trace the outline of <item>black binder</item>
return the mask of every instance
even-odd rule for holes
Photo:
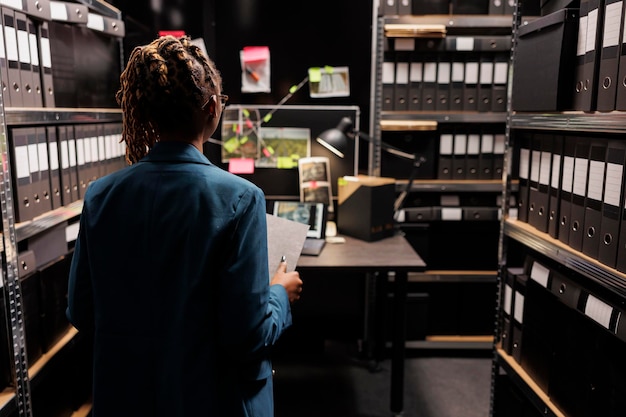
[[[395,53],[396,58],[395,63],[395,77],[394,100],[394,110],[399,111],[409,110],[409,76],[411,52],[402,48],[405,46],[400,44],[399,39],[396,39],[394,43]]]
[[[529,223],[534,226],[537,230],[547,233],[548,229],[549,203],[550,202],[549,193],[552,169],[552,153],[553,139],[552,135],[537,133],[534,138],[539,142],[540,155],[539,174],[537,188],[537,193],[534,199],[531,196],[531,205],[534,205],[534,210],[530,214]]]
[[[466,179],[466,171],[467,149],[467,135],[455,133],[454,136],[454,143],[452,163],[452,179]]]
[[[520,144],[519,149],[519,170],[518,174],[519,182],[518,211],[518,220],[528,223],[529,213],[530,176],[531,158],[532,134],[525,131],[517,131],[515,140]]]
[[[45,127],[48,150],[49,164],[50,192],[51,192],[51,201],[52,209],[56,209],[63,206],[60,164],[56,127],[52,126]]]
[[[602,204],[604,188],[607,145],[606,140],[598,140],[591,144],[589,161],[588,182],[586,204],[584,217],[583,236],[582,252],[591,257],[597,259],[599,250],[600,238],[600,226],[602,218]]]
[[[27,18],[23,12],[14,11],[15,22],[17,33],[19,64],[20,77],[22,90],[22,99],[24,107],[36,107],[36,101],[34,89],[34,82],[31,61],[31,56]]]
[[[598,77],[601,49],[604,18],[604,0],[589,0],[588,11],[586,48],[583,75],[583,90],[581,106],[580,110],[587,111],[591,111],[595,110],[597,106],[598,86]]]
[[[589,166],[590,145],[588,138],[581,138],[576,144],[573,184],[571,197],[570,218],[570,228],[568,240],[568,245],[575,250],[582,251],[584,220],[586,201]]]
[[[52,198],[49,161],[49,154],[45,127],[35,127],[35,132],[37,139],[39,166],[39,191],[41,208],[40,209],[41,213],[49,212],[52,208]]]
[[[602,216],[599,235],[600,244],[599,242],[598,260],[602,263],[612,268],[616,268],[618,243],[620,236],[620,221],[624,204],[624,167],[626,159],[626,145],[622,140],[608,141],[607,149],[604,197],[602,205]]]
[[[516,362],[521,363],[521,356],[523,341],[524,319],[525,299],[528,276],[524,274],[520,274],[515,276],[514,296],[512,322],[513,322],[511,354],[516,361]]]
[[[471,180],[475,180],[479,179],[480,175],[480,156],[481,138],[480,134],[471,133],[467,135],[466,161],[465,172],[465,179]]]
[[[566,136],[564,140],[561,189],[560,196],[558,240],[568,245],[571,220],[572,190],[574,174],[574,166],[576,143],[576,137]]]
[[[11,140],[12,164],[13,182],[16,195],[15,206],[14,204],[16,221],[21,222],[30,220],[34,217],[32,197],[32,186],[28,153],[28,138],[27,131],[23,128],[13,128],[10,130]]]
[[[584,98],[586,89],[584,80],[585,76],[585,51],[587,32],[587,23],[589,7],[589,0],[580,0],[578,38],[576,54],[575,69],[573,92],[573,110],[584,110],[586,106]]]
[[[438,162],[438,179],[451,179],[453,170],[452,165],[452,158],[454,146],[454,139],[453,134],[449,133],[442,133],[440,136],[439,157]]]
[[[464,62],[453,61],[451,70],[450,91],[450,111],[462,111],[464,98],[463,93],[465,78],[465,66]]]
[[[39,35],[39,42],[41,57],[41,70],[42,92],[42,99],[44,107],[55,107],[55,102],[52,71],[52,60],[51,55],[48,22],[44,21],[38,25]]]
[[[418,54],[414,54],[412,60],[410,64],[409,83],[409,101],[408,106],[409,110],[417,111],[421,110],[422,102],[422,93],[421,89],[422,85],[423,67],[423,63],[419,59]]]
[[[385,51],[385,61],[382,65],[382,109],[385,111],[389,111],[393,110],[395,102],[395,62],[391,56],[391,53]]]
[[[611,111],[616,109],[616,102],[617,90],[619,82],[618,78],[620,55],[620,49],[623,32],[623,16],[624,12],[622,0],[605,0],[604,27],[603,33],[601,55],[600,55],[598,96],[597,101],[597,110],[602,111]]]
[[[451,68],[451,62],[442,59],[438,62],[437,71],[437,90],[435,108],[438,111],[446,111],[450,109],[450,90]]]
[[[549,195],[548,234],[555,239],[558,238],[560,211],[560,197],[563,161],[563,135],[553,135],[553,141],[551,175]]]
[[[622,37],[619,44],[618,63],[618,73],[616,85],[617,88],[615,110],[626,110],[626,83],[620,82],[626,78],[626,43]],[[622,22],[622,31],[624,31],[624,27],[625,22]]]
[[[494,149],[494,135],[490,133],[483,133],[481,136],[480,152],[479,161],[479,179],[485,180],[489,180],[493,179],[493,171]]]
[[[17,34],[14,12],[11,8],[1,7],[4,26],[4,38],[6,50],[8,72],[7,74],[9,85],[8,91],[10,98],[11,107],[24,107],[24,102],[22,96],[22,85],[20,75],[20,66],[18,49]]]
[[[494,139],[494,154],[493,175],[493,179],[502,179],[504,171],[504,160],[506,140],[504,134],[495,134]]]
[[[531,144],[530,160],[529,183],[528,206],[528,217],[527,222],[532,225],[536,221],[538,206],[537,202],[539,191],[538,187],[539,185],[539,178],[541,163],[541,139],[542,135],[534,132]]]
[[[483,53],[480,58],[479,79],[478,102],[478,112],[487,112],[492,111],[492,96],[493,86],[494,64],[493,60],[491,56]]]
[[[422,110],[427,111],[435,111],[435,103],[437,95],[437,69],[438,65],[437,60],[437,56],[428,54],[424,56],[423,67],[422,99]]]
[[[505,55],[497,54],[494,59],[494,67],[491,106],[492,111],[497,112],[506,112],[507,108],[507,89],[508,67],[509,58]]]
[[[465,84],[463,93],[464,95],[464,105],[463,110],[468,111],[478,111],[478,93],[479,71],[480,67],[479,58],[476,54],[469,54],[465,62]]]
[[[73,191],[74,184],[72,180],[74,179],[70,162],[68,138],[67,131],[67,126],[58,126],[57,134],[60,168],[61,173],[62,199],[63,205],[67,205],[77,200],[77,195]]]
[[[523,274],[523,269],[518,267],[507,267],[504,277],[504,284],[501,301],[502,320],[501,329],[501,342],[502,348],[506,353],[511,354],[512,352],[512,338],[513,327],[512,329],[513,308],[515,281],[516,276]]]

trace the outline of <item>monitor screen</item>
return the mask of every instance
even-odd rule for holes
[[[306,237],[323,239],[325,237],[326,207],[323,203],[288,201],[276,201],[274,204],[273,214],[279,217],[305,224],[311,226]]]

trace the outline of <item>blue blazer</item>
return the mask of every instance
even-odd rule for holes
[[[92,332],[94,337],[94,384],[93,417],[274,416],[270,349],[291,322],[291,312],[286,290],[280,285],[269,286],[265,197],[258,187],[213,165],[203,154],[189,143],[159,143],[138,163],[93,182],[87,189],[69,279],[68,318],[79,331]]]

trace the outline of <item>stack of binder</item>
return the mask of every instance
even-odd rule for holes
[[[453,133],[441,133],[439,141],[439,149],[437,175],[437,179],[484,180],[500,179],[502,175],[502,168],[504,156],[505,135],[496,129],[467,133],[469,129],[465,128]]]

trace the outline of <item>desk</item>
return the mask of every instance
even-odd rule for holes
[[[346,242],[342,244],[327,243],[321,254],[317,256],[301,256],[297,264],[297,269],[302,272],[309,270],[320,270],[331,269],[335,271],[342,270],[353,272],[378,273],[381,278],[387,280],[387,272],[395,272],[395,278],[393,304],[393,324],[392,334],[390,406],[392,413],[400,415],[403,409],[405,342],[406,304],[408,280],[408,272],[417,272],[424,271],[426,267],[425,263],[403,236],[398,235],[373,242],[368,242],[345,236]]]

